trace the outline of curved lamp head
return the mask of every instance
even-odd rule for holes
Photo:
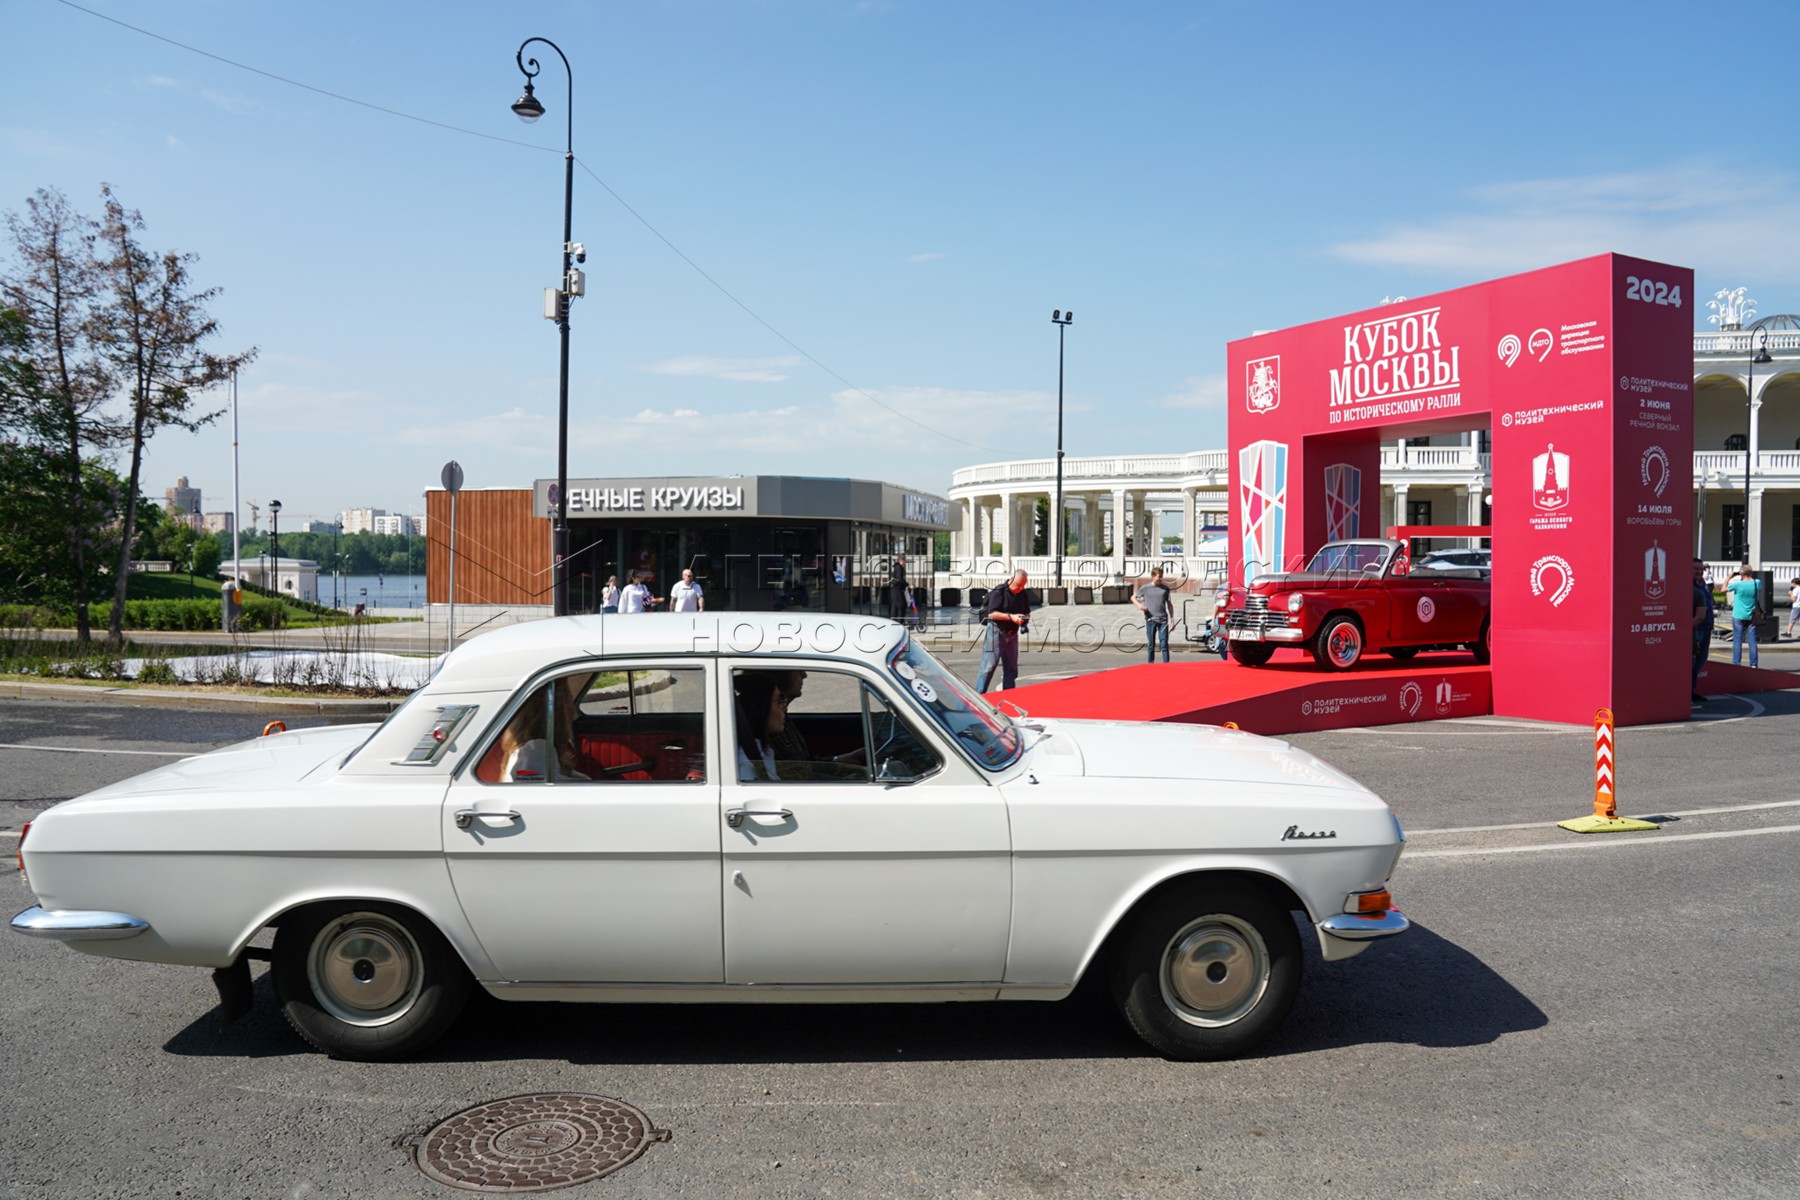
[[[1756,364],[1766,364],[1774,361],[1767,348],[1767,332],[1759,332],[1756,352],[1751,361]]]
[[[534,96],[532,84],[527,80],[523,95],[511,105],[512,111],[527,123],[533,122],[543,115],[545,110],[541,103]]]

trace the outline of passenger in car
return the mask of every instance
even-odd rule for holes
[[[747,671],[736,674],[735,689],[737,705],[737,751],[739,780],[780,780],[776,764],[777,756],[772,739],[785,729],[787,698],[779,686],[780,673],[772,671]]]

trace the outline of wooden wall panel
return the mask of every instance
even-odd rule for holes
[[[531,489],[464,490],[457,495],[455,601],[459,604],[552,604],[552,537],[550,520],[533,516]],[[444,603],[448,601],[450,495],[438,488],[426,492],[427,602]]]

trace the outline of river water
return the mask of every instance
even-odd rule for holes
[[[335,604],[350,610],[358,603],[365,604],[369,609],[416,608],[424,606],[425,588],[425,575],[421,573],[410,576],[343,575],[336,578]],[[329,606],[334,604],[334,578],[322,572],[317,581],[319,602]]]

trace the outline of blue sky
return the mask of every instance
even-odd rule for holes
[[[527,36],[555,40],[574,67],[575,238],[588,246],[589,293],[572,311],[571,476],[778,473],[871,477],[942,494],[955,467],[1054,452],[1057,343],[1051,309],[1073,309],[1067,347],[1067,453],[1166,453],[1223,446],[1227,340],[1612,249],[1696,269],[1695,328],[1708,329],[1704,297],[1744,284],[1766,315],[1800,308],[1800,164],[1780,118],[1758,119],[1779,86],[1766,58],[1746,51],[1736,78],[1713,52],[1721,10],[1696,4],[1248,4],[769,0],[499,5],[84,1],[82,7],[219,57],[209,58],[53,0],[6,0],[0,207],[15,211],[36,187],[57,187],[91,213],[103,180],[146,217],[148,246],[198,253],[197,281],[219,288],[220,349],[261,348],[240,382],[241,496],[323,519],[350,505],[415,511],[447,458],[463,463],[468,486],[515,486],[555,474],[557,337],[540,298],[558,272],[567,83],[553,54],[537,86],[549,115],[526,127],[508,109],[523,84],[513,54]],[[143,485],[155,495],[185,473],[216,510],[230,507],[230,428],[224,420],[201,433],[164,432],[150,444]],[[443,124],[450,130],[322,95],[324,91]]]

